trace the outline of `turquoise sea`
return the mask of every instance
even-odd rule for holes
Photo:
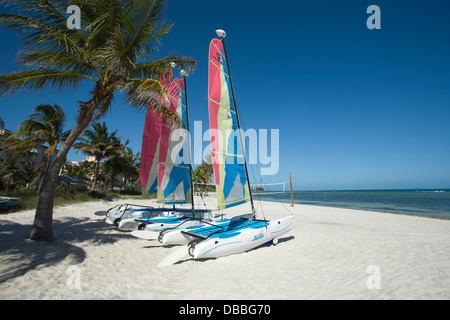
[[[450,219],[450,189],[408,189],[404,190],[352,190],[340,191],[336,190],[322,191],[293,191],[294,204],[302,204],[357,209],[362,210],[377,211],[404,214],[417,215],[430,217]],[[263,200],[274,201],[280,201],[284,203],[291,203],[291,194],[289,190],[283,193],[274,193],[264,192],[254,194],[254,198]]]

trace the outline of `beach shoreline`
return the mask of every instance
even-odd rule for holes
[[[54,230],[56,241],[51,243],[26,240],[34,218],[34,210],[0,215],[0,300],[30,299],[93,299],[108,300],[112,299],[191,300],[203,299],[260,300],[335,299],[450,299],[450,255],[447,244],[450,239],[450,221],[418,216],[308,205],[291,205],[265,201],[256,201],[255,205],[262,218],[270,219],[292,214],[296,217],[294,230],[282,236],[276,246],[268,244],[244,253],[221,258],[201,261],[187,260],[166,268],[157,267],[158,263],[178,247],[162,247],[157,241],[148,241],[132,237],[129,232],[120,231],[105,222],[105,211],[119,203],[153,204],[153,200],[121,200],[90,202],[54,208]],[[232,213],[248,213],[250,206],[243,205],[225,211],[225,215]],[[211,208],[213,201],[206,200],[206,207]]]

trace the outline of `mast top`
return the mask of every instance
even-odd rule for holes
[[[222,39],[226,37],[226,32],[224,30],[220,29],[219,29],[215,31],[217,32],[216,33],[218,37]]]

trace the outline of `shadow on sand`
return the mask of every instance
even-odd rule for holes
[[[31,225],[24,225],[0,219],[0,284],[4,282],[23,275],[32,270],[55,265],[67,258],[70,264],[78,264],[84,261],[86,257],[86,253],[79,244],[88,240],[88,245],[99,245],[109,243],[114,243],[128,235],[119,233],[108,233],[112,228],[102,220],[95,218],[91,219],[87,218],[65,218],[62,220],[54,220],[53,225],[56,240],[50,243],[42,241],[33,241],[27,239],[32,227]]]

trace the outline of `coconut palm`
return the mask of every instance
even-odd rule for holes
[[[50,105],[47,104],[35,106],[35,112],[26,119],[13,134],[14,140],[6,145],[6,148],[14,152],[14,150],[30,150],[45,144],[48,144],[40,162],[36,165],[38,175],[39,185],[39,190],[51,164],[52,157],[56,154],[58,145],[64,138],[68,134],[63,132],[63,130],[66,119],[63,109],[58,105]]]
[[[72,177],[75,177],[81,179],[85,181],[89,181],[95,174],[96,163],[92,162],[84,161],[78,164],[73,164],[66,162],[63,166],[61,175]]]
[[[124,93],[127,103],[136,108],[145,109],[150,106],[170,115],[163,105],[164,88],[156,79],[170,73],[170,62],[175,62],[179,68],[192,71],[197,63],[192,59],[173,54],[159,60],[156,55],[163,35],[168,33],[172,26],[161,17],[166,5],[166,0],[71,0],[67,1],[3,0],[4,4],[11,5],[13,9],[18,10],[18,14],[0,13],[0,20],[6,27],[23,33],[27,48],[19,54],[16,62],[26,69],[0,75],[0,96],[24,90],[33,92],[50,87],[58,89],[76,88],[84,81],[90,81],[92,88],[88,101],[79,102],[76,123],[54,159],[42,186],[32,231],[30,235],[31,239],[49,241],[53,239],[53,200],[60,170],[71,147],[84,130],[94,123],[110,109],[113,99],[113,94],[119,90]],[[81,29],[68,29],[66,9],[70,5],[77,5],[81,10]]]
[[[35,148],[25,147],[10,147],[18,144],[21,142],[12,132],[5,132],[0,141],[2,147],[0,155],[3,159],[2,165],[0,167],[0,175],[6,184],[6,188],[8,191],[10,185],[14,185],[22,183],[29,185],[35,176],[36,168],[34,167],[32,159],[37,157],[37,152]]]
[[[86,154],[91,155],[96,157],[96,165],[94,179],[93,190],[96,190],[98,174],[99,174],[100,162],[115,155],[120,155],[123,151],[123,147],[120,142],[120,138],[116,136],[117,130],[111,133],[109,133],[105,122],[102,124],[97,123],[92,126],[92,130],[85,130],[82,137],[79,138],[77,143],[74,144],[74,148],[77,149]]]
[[[128,182],[132,181],[136,181],[139,177],[139,165],[140,153],[135,155],[131,148],[127,147],[128,139],[123,146],[122,153],[115,155],[110,158],[104,163],[104,167],[106,174],[106,176],[111,183],[111,187],[116,180],[121,177],[122,182],[122,186],[127,186]]]

